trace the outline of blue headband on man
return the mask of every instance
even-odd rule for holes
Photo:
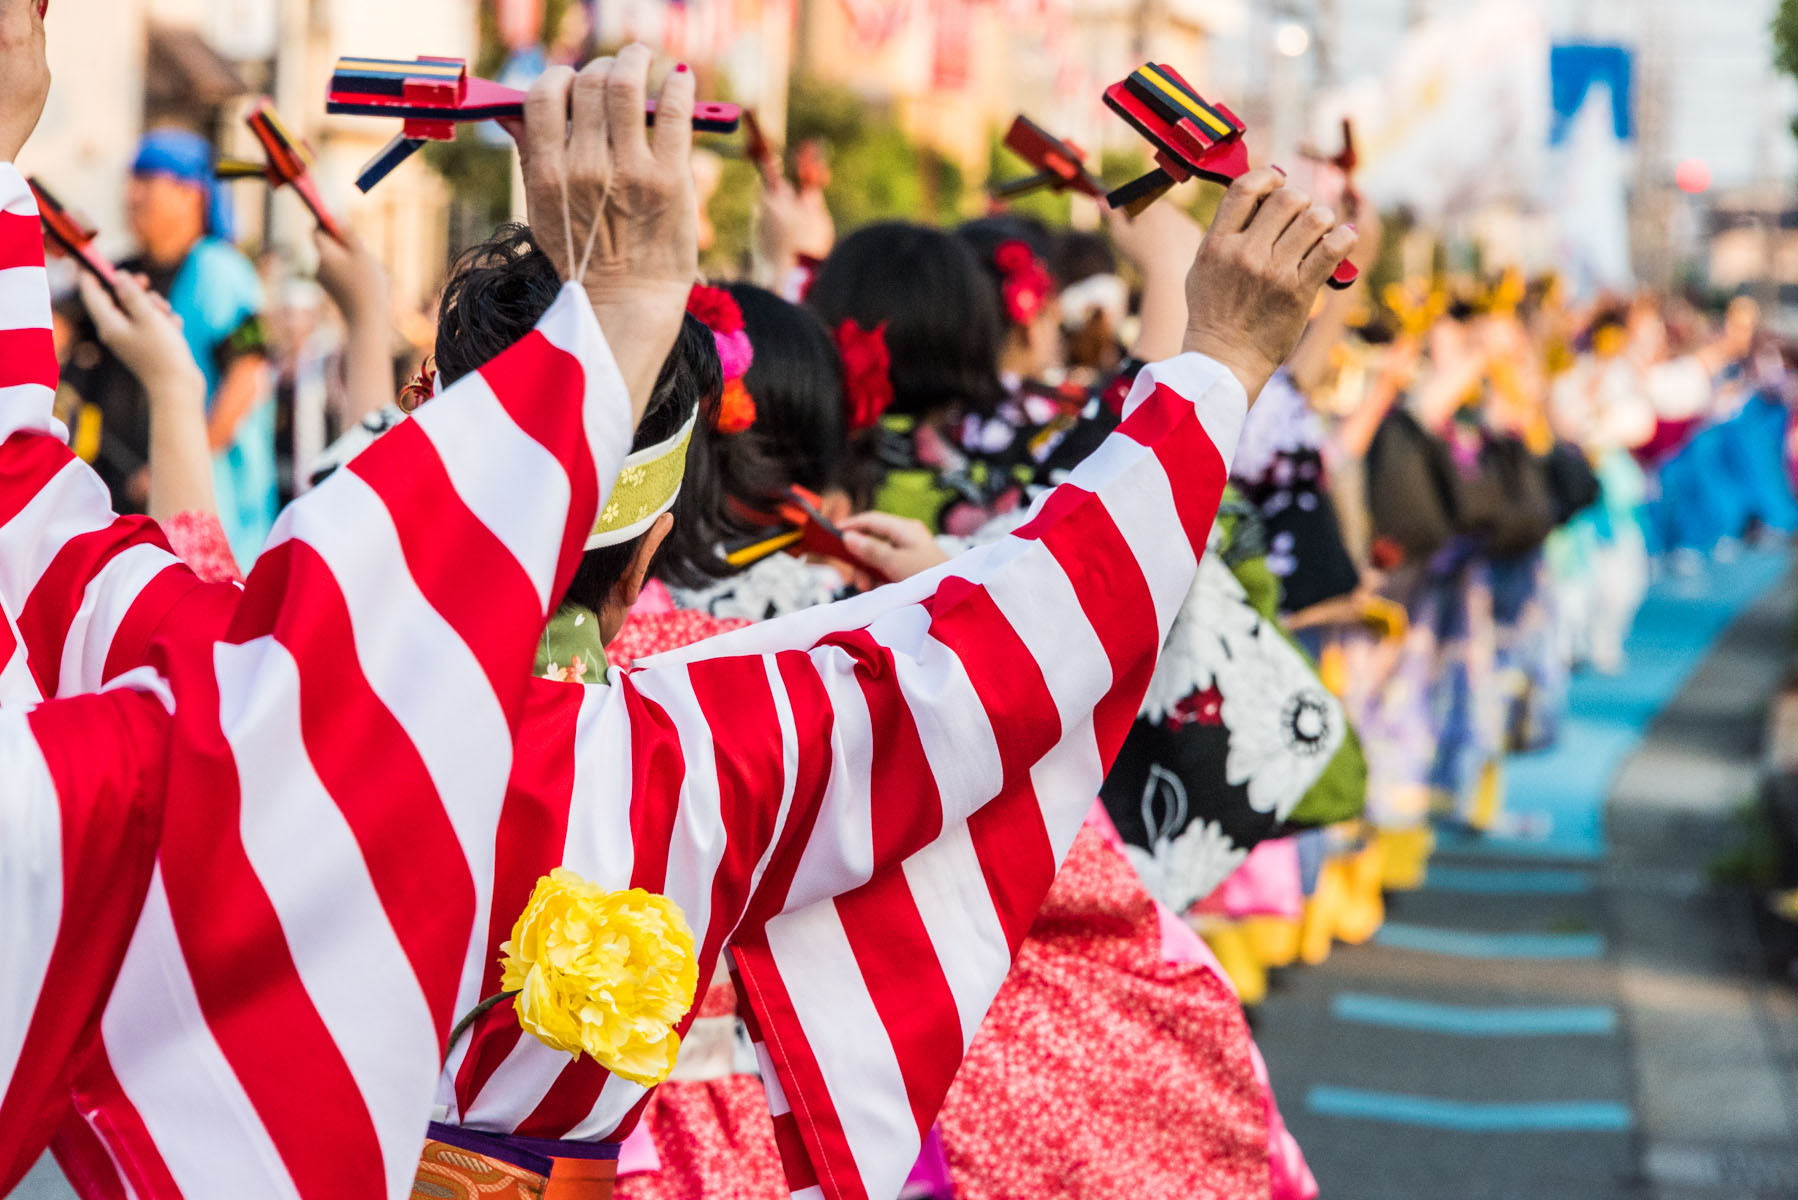
[[[132,167],[133,175],[160,175],[194,186],[206,195],[206,231],[218,237],[229,238],[233,229],[228,198],[216,179],[213,148],[206,138],[185,129],[163,128],[147,132],[140,142]]]

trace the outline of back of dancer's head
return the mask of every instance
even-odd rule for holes
[[[899,221],[865,226],[840,242],[818,272],[806,302],[832,332],[848,320],[869,331],[884,324],[894,396],[892,413],[919,416],[947,408],[989,414],[1004,396],[997,372],[1003,328],[997,296],[975,253],[952,233]]]
[[[754,401],[756,416],[751,432],[787,482],[820,493],[835,485],[848,445],[841,362],[829,332],[813,313],[755,285],[739,283],[726,287],[739,306],[754,353],[754,361],[743,380]]]
[[[503,226],[494,237],[469,249],[456,261],[440,302],[435,361],[445,387],[477,369],[525,337],[557,298],[563,284],[553,264],[524,225]],[[633,450],[656,445],[672,437],[698,412],[687,458],[687,475],[673,510],[675,525],[659,552],[657,573],[678,582],[700,584],[709,576],[695,564],[716,560],[712,547],[720,540],[722,508],[716,481],[709,478],[705,445],[724,384],[715,344],[709,330],[689,314],[660,373],[633,442]],[[609,594],[628,569],[637,545],[635,541],[587,551],[569,589],[568,598],[597,612],[603,609]]]
[[[1011,213],[1002,213],[965,222],[954,231],[956,235],[973,249],[987,276],[996,288],[1003,285],[1005,272],[998,261],[1000,247],[1016,242],[1024,245],[1046,269],[1050,267],[1050,259],[1053,249],[1053,236],[1039,221]]]
[[[1064,287],[1097,275],[1117,274],[1118,270],[1117,256],[1104,238],[1098,234],[1079,230],[1065,230],[1055,235],[1049,254],[1049,267],[1058,282]]]

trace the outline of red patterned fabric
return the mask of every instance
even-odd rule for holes
[[[171,549],[183,560],[199,579],[205,582],[242,582],[243,577],[216,514],[200,511],[183,511],[161,523]]]
[[[1264,1200],[1270,1193],[1265,1093],[1255,1078],[1249,1030],[1240,1005],[1228,987],[1204,966],[1165,963],[1156,907],[1126,861],[1091,826],[1081,831],[1005,983],[971,1045],[938,1119],[958,1200],[1010,1200],[1048,1195],[1076,1200],[1127,1197],[1131,1200]]]
[[[632,611],[616,636],[606,647],[607,660],[613,666],[628,669],[639,659],[682,647],[711,636],[747,626],[751,622],[732,618],[717,618],[703,612],[676,609],[665,612]]]
[[[616,1200],[786,1200],[790,1195],[763,1086],[756,1076],[736,1075],[704,1082],[665,1083],[654,1092],[642,1119],[650,1129],[662,1164],[660,1171],[623,1176],[614,1187]]]

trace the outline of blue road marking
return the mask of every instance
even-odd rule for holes
[[[1484,895],[1517,895],[1521,894],[1569,896],[1590,894],[1594,886],[1592,874],[1586,870],[1543,868],[1501,868],[1432,863],[1428,868],[1425,886],[1429,891]]]
[[[1343,1022],[1468,1037],[1549,1036],[1598,1036],[1615,1034],[1619,1020],[1614,1010],[1603,1006],[1542,1006],[1474,1007],[1423,1002],[1394,997],[1343,992],[1334,997],[1331,1007],[1332,1016]]]
[[[1605,951],[1605,939],[1599,934],[1569,933],[1489,933],[1454,930],[1389,921],[1375,934],[1374,943],[1384,947],[1418,951],[1460,958],[1521,959],[1591,959],[1601,957]]]
[[[1569,1132],[1626,1132],[1633,1128],[1633,1111],[1625,1104],[1601,1101],[1501,1103],[1474,1103],[1322,1085],[1311,1088],[1306,1097],[1307,1109],[1320,1115],[1360,1119],[1474,1133]]]

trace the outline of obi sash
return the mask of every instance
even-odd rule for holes
[[[563,1200],[612,1200],[619,1149],[617,1143],[582,1143],[486,1133],[432,1121],[412,1192],[413,1200]]]

